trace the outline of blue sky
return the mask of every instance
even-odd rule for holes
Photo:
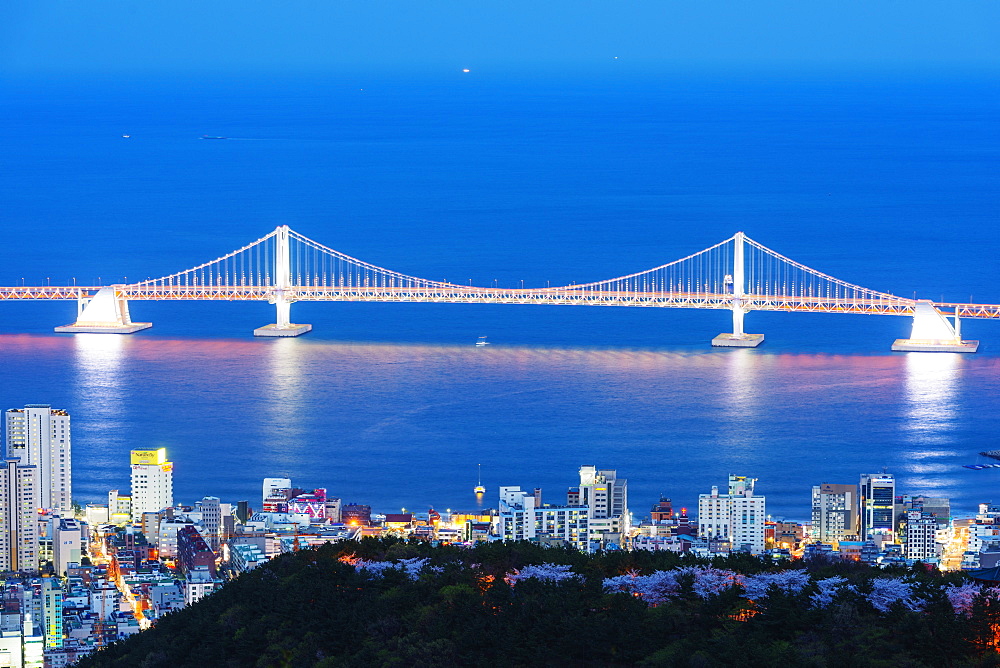
[[[1000,64],[1000,2],[989,0],[885,2],[881,0],[828,2],[819,0],[720,2],[707,1],[467,0],[462,2],[401,0],[170,0],[7,0],[0,8],[0,64],[9,76],[100,74],[322,72],[378,71],[401,72],[452,70],[468,67],[481,71],[599,70],[610,66],[669,71],[728,70],[828,70],[997,71]]]

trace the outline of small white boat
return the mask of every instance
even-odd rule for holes
[[[478,346],[484,346],[489,345],[489,341],[486,341],[487,336],[480,336],[477,341],[475,345]]]
[[[474,493],[478,495],[485,494],[486,490],[485,486],[481,483],[481,464],[478,465],[479,472],[477,485],[474,489]]]

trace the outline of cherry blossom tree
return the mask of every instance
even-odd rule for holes
[[[876,578],[871,580],[871,591],[867,596],[868,601],[878,610],[882,612],[888,611],[892,604],[898,601],[911,610],[919,610],[923,608],[924,603],[915,596],[912,583],[900,578]]]
[[[509,585],[513,586],[520,580],[531,578],[535,578],[542,581],[555,582],[561,582],[572,579],[579,579],[578,575],[571,572],[571,566],[566,565],[546,564],[539,564],[537,565],[528,565],[519,570],[515,570],[507,574],[504,579]]]
[[[761,573],[754,575],[741,577],[740,582],[747,598],[754,600],[765,597],[770,586],[774,585],[787,593],[798,593],[810,583],[810,575],[804,570],[785,570],[772,573]]]
[[[610,578],[604,580],[604,590],[608,592],[624,592],[640,598],[651,606],[661,605],[679,593],[680,587],[677,581],[677,571],[658,571],[646,576],[638,575],[634,570],[623,575]]]
[[[945,587],[945,593],[956,614],[966,616],[970,615],[976,597],[983,595],[989,595],[991,589],[984,590],[978,585],[974,583],[968,583],[961,585],[949,585]]]
[[[846,585],[848,579],[838,576],[827,578],[816,582],[818,590],[811,598],[813,605],[819,608],[824,608],[828,606],[832,603],[835,596],[841,591],[847,589],[853,589],[851,585]]]

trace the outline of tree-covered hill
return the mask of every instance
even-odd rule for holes
[[[197,604],[163,618],[156,627],[108,647],[77,664],[82,667],[281,666],[399,666],[409,668],[437,666],[860,666],[883,667],[999,666],[996,644],[1000,621],[1000,603],[993,592],[969,583],[961,574],[943,575],[928,569],[884,571],[848,563],[775,566],[746,555],[704,562],[661,552],[612,552],[593,556],[526,544],[483,544],[470,549],[369,539],[287,554],[235,580]]]

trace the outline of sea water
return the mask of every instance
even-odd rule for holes
[[[663,264],[723,240],[738,231],[796,260],[841,279],[907,297],[997,303],[999,89],[987,80],[856,77],[809,79],[603,75],[590,77],[445,76],[403,80],[371,76],[261,81],[16,81],[5,86],[0,137],[3,142],[0,285],[107,284],[169,274],[218,257],[285,224],[321,243],[379,266],[430,279],[506,287],[541,287],[609,278]],[[894,472],[900,493],[949,496],[958,515],[994,498],[999,472],[966,470],[981,450],[998,448],[996,398],[1000,323],[964,320],[963,336],[984,342],[976,355],[888,352],[892,340],[908,335],[908,318],[751,312],[745,327],[767,337],[757,350],[712,350],[708,341],[732,326],[726,311],[496,305],[296,303],[292,321],[313,323],[313,332],[295,340],[254,340],[251,329],[274,321],[273,306],[261,303],[131,303],[132,318],[155,326],[137,335],[55,335],[50,329],[75,319],[73,302],[0,303],[0,394],[4,408],[48,402],[73,414],[73,497],[88,503],[129,485],[128,450],[166,446],[175,465],[175,498],[189,503],[207,494],[259,504],[261,478],[278,475],[384,511],[493,506],[498,485],[542,487],[545,502],[561,503],[581,464],[615,469],[629,480],[630,504],[640,515],[662,494],[687,507],[732,473],[756,477],[771,514],[807,520],[810,486],[823,482],[854,483],[861,473]],[[479,501],[472,494],[479,463],[489,493]]]

